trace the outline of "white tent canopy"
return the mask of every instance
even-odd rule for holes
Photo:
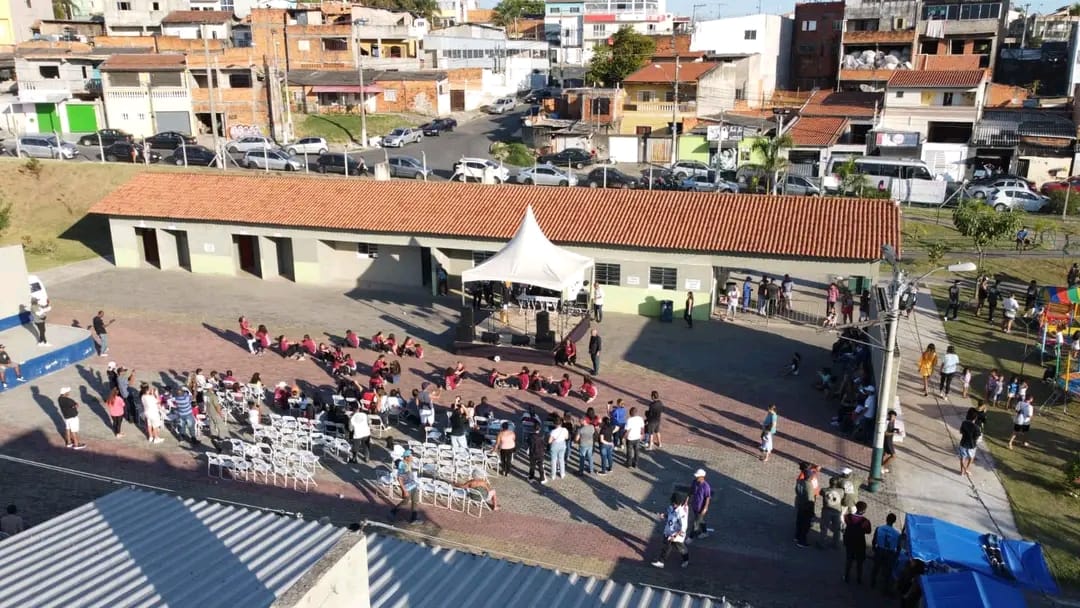
[[[593,259],[560,248],[549,241],[540,228],[530,204],[527,208],[517,232],[502,250],[481,264],[462,273],[462,282],[499,281],[509,281],[561,292],[581,283],[588,276],[584,273],[593,265]]]

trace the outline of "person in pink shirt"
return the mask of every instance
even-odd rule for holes
[[[359,348],[359,336],[350,329],[347,329],[345,337],[345,341],[348,346],[352,348]]]
[[[564,373],[561,380],[558,384],[557,389],[557,393],[559,397],[567,397],[572,389],[572,383],[569,377],[569,374]]]
[[[827,316],[835,313],[835,307],[840,295],[839,288],[835,282],[831,282],[827,288],[826,299],[827,304],[826,313]]]
[[[240,334],[246,342],[249,353],[256,354],[255,347],[255,336],[249,321],[243,316],[238,318],[239,328],[239,332]]]
[[[312,356],[316,354],[318,348],[316,342],[307,334],[305,334],[301,342],[302,347],[307,353]]]
[[[528,367],[523,367],[521,371],[517,376],[518,382],[518,386],[520,390],[528,390],[530,383],[530,373]]]
[[[591,403],[597,397],[598,391],[591,377],[585,376],[583,379],[583,383],[580,389],[587,403]]]
[[[111,419],[112,425],[112,429],[116,438],[122,438],[121,428],[124,417],[126,404],[124,399],[120,395],[118,388],[113,388],[105,402],[105,406]]]
[[[270,333],[265,325],[259,325],[255,333],[255,337],[257,354],[262,355],[270,348],[271,340]]]

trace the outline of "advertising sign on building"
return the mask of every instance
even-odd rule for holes
[[[877,132],[874,134],[876,146],[884,148],[911,148],[918,147],[919,143],[919,132]]]

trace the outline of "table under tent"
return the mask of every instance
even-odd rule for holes
[[[1040,410],[1060,402],[1067,409],[1068,400],[1080,395],[1080,287],[1043,287],[1041,293],[1043,305],[1038,315],[1040,350],[1043,364],[1046,368],[1047,380],[1052,375],[1054,390],[1044,403],[1040,406]]]

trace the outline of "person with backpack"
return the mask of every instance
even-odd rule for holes
[[[897,517],[894,513],[889,513],[886,518],[886,523],[876,529],[872,537],[873,557],[873,564],[870,582],[871,588],[876,587],[879,575],[884,578],[885,590],[887,594],[890,590],[891,575],[897,559],[901,532],[894,527]]]
[[[832,477],[829,482],[829,487],[822,492],[823,504],[820,520],[820,533],[823,541],[827,539],[831,530],[833,537],[832,548],[837,549],[841,544],[842,516],[841,512],[844,494],[839,477]]]
[[[690,557],[685,543],[688,526],[689,511],[688,506],[688,496],[676,492],[671,495],[671,503],[663,515],[664,521],[664,545],[657,560],[653,561],[651,565],[658,568],[664,568],[666,559],[673,548],[682,555],[681,567],[686,568],[689,564]]]
[[[853,471],[849,468],[845,467],[841,472],[840,486],[844,493],[841,510],[842,514],[846,515],[855,513],[858,500],[858,486],[852,478]]]
[[[843,518],[846,525],[844,536],[844,543],[846,551],[846,555],[844,579],[845,583],[850,582],[850,573],[852,564],[856,566],[856,579],[858,584],[862,583],[863,566],[866,556],[866,536],[872,532],[871,522],[864,516],[867,506],[865,502],[859,500],[856,504],[855,513],[849,513]]]

